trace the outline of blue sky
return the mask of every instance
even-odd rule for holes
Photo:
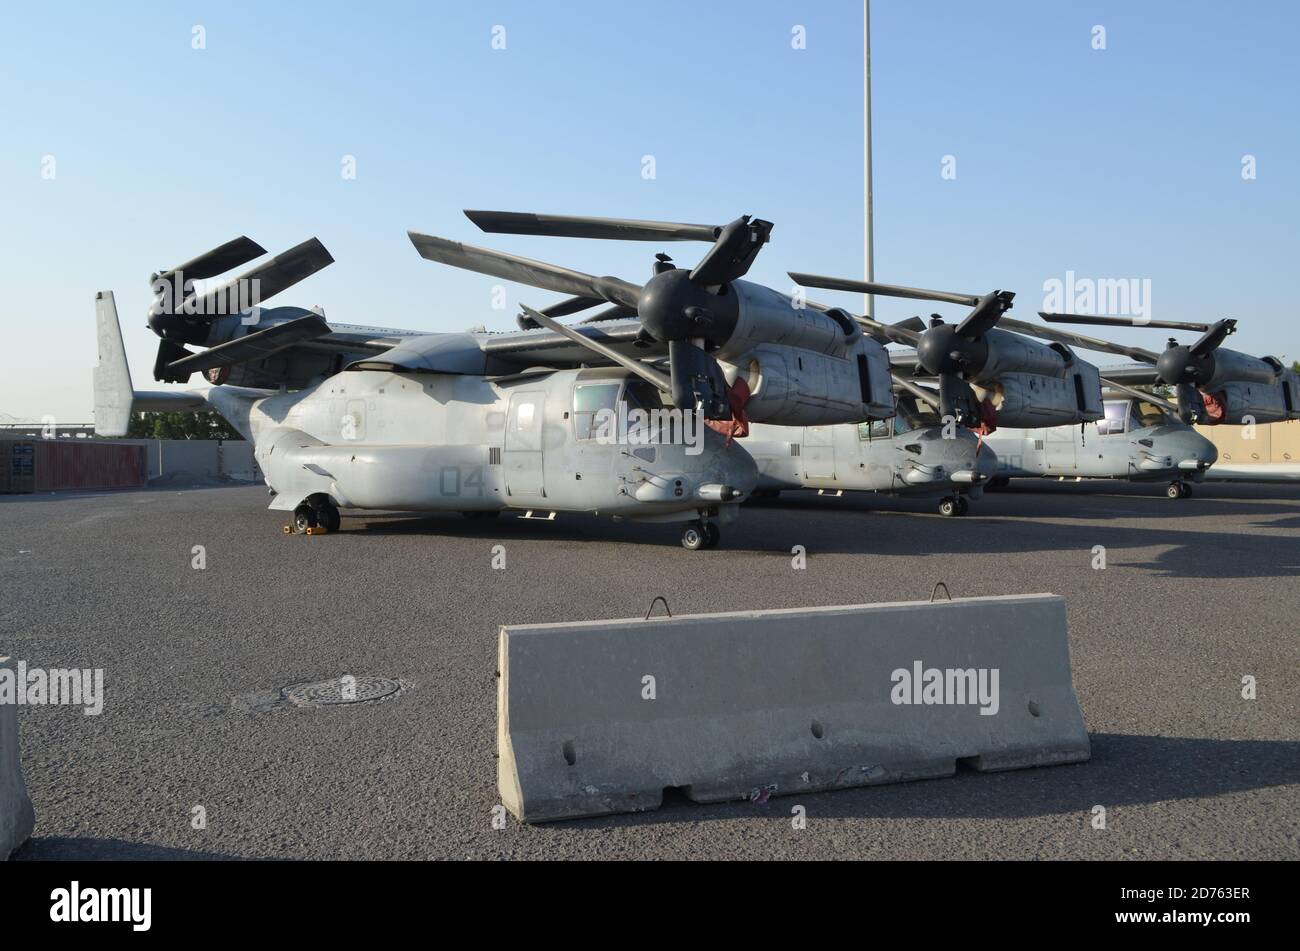
[[[0,412],[21,418],[89,419],[95,290],[115,290],[137,387],[148,387],[156,339],[144,326],[149,274],[245,232],[275,253],[316,234],[338,262],[274,302],[321,306],[336,321],[449,330],[512,327],[516,301],[545,304],[551,295],[511,286],[507,311],[492,309],[491,280],[423,262],[404,236],[410,228],[639,281],[648,276],[654,245],[481,235],[459,212],[466,207],[723,222],[747,212],[777,223],[752,276],[787,291],[786,269],[852,276],[862,273],[861,4],[855,0],[621,4],[565,2],[5,4],[0,13],[0,252],[5,286],[0,302]],[[1300,59],[1293,55],[1300,5],[1285,3],[875,1],[872,8],[877,279],[965,291],[1016,290],[1020,319],[1033,319],[1049,278],[1150,278],[1154,317],[1189,320],[1240,317],[1236,348],[1300,358],[1300,336],[1291,295],[1300,223]],[[896,320],[917,312],[912,301],[881,301],[878,314]],[[1159,348],[1164,332],[1130,330],[1124,340]],[[703,249],[676,244],[664,249],[689,264]],[[1256,156],[1258,179],[1242,180],[1242,155]],[[340,175],[344,155],[356,156],[356,180]],[[1092,49],[1093,26],[1106,28],[1106,50]],[[806,27],[807,49],[792,49],[794,26]],[[956,179],[940,177],[944,156],[955,157]],[[491,49],[495,25],[505,27],[506,49]],[[206,49],[192,49],[193,26],[206,30]],[[656,178],[642,178],[644,155],[654,155]],[[44,156],[54,156],[55,178],[42,178]],[[818,295],[850,306],[853,296]]]

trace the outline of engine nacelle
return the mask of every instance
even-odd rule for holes
[[[735,296],[736,322],[726,341],[714,352],[729,384],[744,378],[752,394],[744,410],[751,421],[793,426],[828,425],[886,418],[894,414],[889,362],[885,348],[864,334],[851,314],[839,309],[823,311],[797,305],[795,301],[766,286],[736,280],[724,292]]]
[[[1205,408],[1205,417],[1197,421],[1209,425],[1226,424],[1230,425],[1263,424],[1300,418],[1296,400],[1296,381],[1294,372],[1286,370],[1277,383],[1268,384],[1233,381],[1224,384],[1213,390],[1203,390],[1201,394]]]
[[[986,332],[987,356],[978,370],[969,378],[972,383],[985,383],[1002,380],[1006,376],[1017,373],[1060,378],[1067,377],[1072,367],[1080,362],[1069,348],[1059,343],[1045,344],[1016,333],[993,328]],[[1100,392],[1098,388],[1098,402],[1100,402]]]
[[[1241,352],[1219,348],[1213,352],[1213,375],[1201,388],[1207,391],[1215,391],[1225,384],[1250,383],[1265,385],[1276,384],[1280,375],[1288,372],[1279,361],[1273,358],[1258,358]]]
[[[1099,371],[1089,363],[1077,360],[1063,377],[1026,373],[1007,373],[993,383],[971,385],[977,397],[990,400],[996,412],[996,425],[1014,428],[1038,428],[1094,421],[1104,416]]]
[[[744,411],[751,421],[793,426],[817,426],[888,418],[895,413],[888,356],[883,347],[869,338],[859,337],[844,357],[792,347],[766,344],[755,347],[734,362],[720,361],[729,384],[743,378],[752,393]]]

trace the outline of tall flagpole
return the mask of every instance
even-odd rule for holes
[[[864,225],[865,281],[874,281],[873,212],[871,95],[870,40],[870,0],[863,0],[864,36],[864,177],[865,221]],[[868,294],[864,297],[865,316],[874,319],[874,295]]]

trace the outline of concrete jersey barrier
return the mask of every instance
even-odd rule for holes
[[[501,801],[516,817],[532,822],[657,808],[665,788],[677,787],[698,802],[783,795],[952,775],[960,760],[981,771],[1086,761],[1091,747],[1072,684],[1064,600],[1052,594],[930,601],[502,627],[499,634],[498,777]]]
[[[0,702],[0,860],[5,860],[30,837],[34,827],[34,810],[25,785],[21,767],[17,720],[17,705],[13,702]],[[11,678],[15,677],[12,658],[0,656],[0,673],[0,677]]]

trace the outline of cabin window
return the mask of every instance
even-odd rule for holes
[[[858,427],[860,439],[866,441],[889,438],[891,434],[891,423],[896,421],[898,417],[894,417],[889,420],[876,420],[860,423]]]
[[[601,437],[613,422],[617,408],[620,383],[578,384],[574,390],[574,425],[577,439],[584,440]]]

